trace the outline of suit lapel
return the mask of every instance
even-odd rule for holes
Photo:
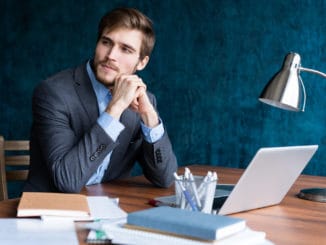
[[[80,101],[88,115],[91,122],[93,122],[97,119],[99,115],[99,111],[96,96],[92,86],[91,83],[90,79],[87,73],[86,67],[86,63],[76,68],[75,73],[75,88],[80,100]]]

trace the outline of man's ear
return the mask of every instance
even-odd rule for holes
[[[142,60],[141,59],[137,65],[136,69],[139,71],[144,69],[148,63],[149,61],[149,56],[145,56]]]

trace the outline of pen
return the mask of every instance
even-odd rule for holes
[[[176,194],[175,192],[176,196],[176,203],[177,207],[182,208],[180,209],[185,209],[186,207],[186,201],[184,197],[183,199],[183,194],[182,194],[180,186],[177,182],[183,179],[184,181],[185,177],[186,176],[179,176],[175,173],[174,172],[175,183],[176,187],[175,188]]]
[[[163,202],[158,200],[152,199],[148,201],[148,205],[149,204],[156,207],[163,206],[177,207],[177,205],[173,203]]]
[[[193,211],[199,211],[197,206],[196,205],[193,201],[190,194],[189,193],[185,188],[180,180],[179,176],[175,173],[174,172],[174,176],[177,181],[176,181],[179,185],[185,197],[185,198],[191,207]]]
[[[201,201],[200,201],[196,185],[195,180],[192,173],[191,173],[190,169],[186,167],[185,170],[185,175],[188,176],[189,179],[191,183],[191,187],[196,201],[198,207],[201,208]]]
[[[199,196],[200,194],[202,197],[202,193],[204,189],[204,186],[205,188],[207,182],[208,182],[210,174],[210,170],[204,178],[198,189]]]
[[[206,213],[211,213],[212,209],[213,202],[215,194],[216,185],[217,179],[217,174],[215,171],[214,173],[210,172],[208,174],[208,178],[206,188],[205,198],[203,206],[202,211]]]

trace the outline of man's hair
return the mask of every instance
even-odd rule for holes
[[[117,8],[105,14],[101,19],[98,26],[98,33],[97,42],[99,41],[103,33],[104,29],[108,29],[110,32],[115,30],[119,28],[124,28],[136,30],[140,31],[143,35],[143,38],[141,46],[140,55],[140,59],[142,59],[146,56],[150,56],[154,46],[155,42],[155,35],[152,21],[146,16],[137,10],[130,8]]]

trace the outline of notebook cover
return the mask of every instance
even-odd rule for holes
[[[42,215],[57,216],[78,216],[85,217],[90,216],[90,212],[87,199],[85,195],[77,194],[56,193],[38,192],[24,192],[20,200],[17,211],[17,217],[42,216]]]
[[[169,233],[207,240],[217,240],[233,234],[244,229],[246,226],[245,220],[237,218],[225,216],[215,215],[169,207],[163,207],[163,206],[145,210],[129,213],[127,217],[127,224]]]

